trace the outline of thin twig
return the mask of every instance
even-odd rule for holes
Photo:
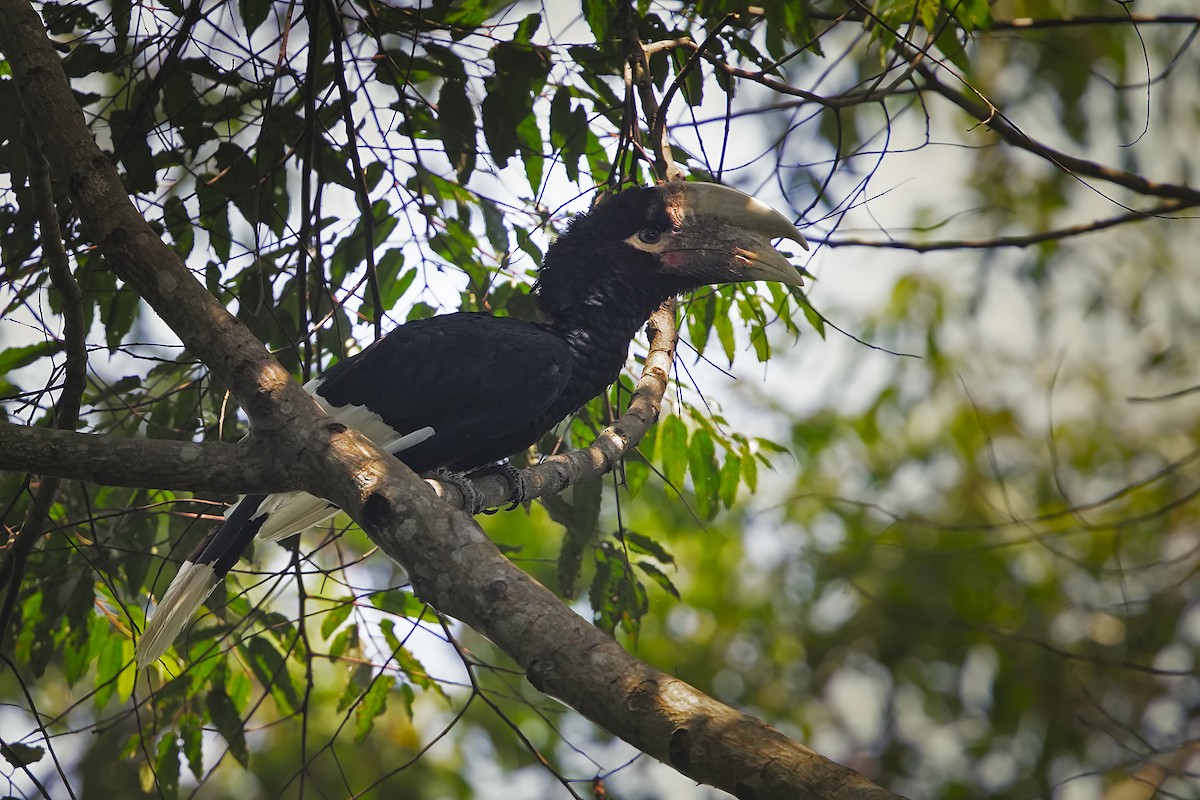
[[[861,247],[904,250],[922,253],[936,251],[970,249],[1022,248],[1051,241],[1061,240],[1103,230],[1124,224],[1158,218],[1173,219],[1166,215],[1199,205],[1200,201],[1190,203],[1180,200],[1173,200],[1148,209],[1135,211],[1109,218],[1038,233],[1015,236],[1005,236],[974,240],[946,240],[927,242],[918,242],[897,240],[833,239],[811,239],[829,247]]]
[[[1090,177],[1120,186],[1141,195],[1161,197],[1181,201],[1190,206],[1200,205],[1200,190],[1179,184],[1152,181],[1140,175],[1110,167],[1054,149],[1034,139],[1025,133],[974,87],[966,86],[979,99],[979,103],[940,80],[933,67],[926,63],[916,65],[916,71],[924,80],[926,86],[970,115],[980,123],[986,125],[1009,145],[1024,150],[1047,160],[1066,172],[1077,177]]]
[[[709,46],[715,41],[718,34],[723,28],[740,18],[737,13],[728,13],[716,24],[701,44],[696,48],[682,68],[678,72],[664,94],[657,110],[653,117],[653,123],[650,137],[650,141],[654,143],[662,142],[664,147],[667,147],[666,126],[666,115],[671,101],[688,74],[695,68]]]
[[[625,49],[625,57],[631,82],[636,87],[643,114],[648,124],[652,124],[659,118],[659,104],[654,95],[653,84],[650,73],[648,56],[637,32],[634,7],[631,0],[625,0],[617,13],[617,24]],[[655,155],[654,172],[660,180],[683,180],[683,173],[675,163],[671,154],[665,126],[656,126],[654,132],[657,137],[650,144]],[[637,123],[635,115],[630,124],[636,131]],[[631,140],[636,142],[636,136],[631,135]]]
[[[355,196],[359,209],[363,235],[365,240],[364,251],[366,259],[365,270],[373,308],[372,322],[376,339],[382,338],[382,323],[384,314],[374,253],[375,248],[374,219],[366,178],[357,146],[357,133],[352,111],[354,99],[349,90],[345,78],[345,66],[342,50],[345,45],[345,38],[337,5],[331,0],[326,0],[325,6],[332,37],[332,47],[335,67],[333,74],[342,100],[343,122],[346,129],[347,147],[355,178]],[[310,25],[314,22],[310,17]]]

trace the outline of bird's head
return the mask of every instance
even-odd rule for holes
[[[578,305],[595,303],[598,292],[651,310],[667,297],[705,285],[763,280],[801,287],[801,274],[771,243],[774,239],[788,238],[807,250],[807,242],[787,217],[739,190],[712,183],[676,182],[653,187],[628,189],[601,201],[593,210],[576,218],[548,251],[538,278],[539,305],[551,320],[573,312]]]

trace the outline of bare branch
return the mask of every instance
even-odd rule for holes
[[[281,492],[301,489],[303,472],[286,453],[260,445],[251,438],[237,444],[220,442],[196,443],[192,442],[127,438],[123,436],[90,434],[25,426],[0,421],[0,470],[30,472],[102,485],[181,490],[216,493]]]
[[[333,76],[342,100],[342,113],[347,139],[346,149],[349,156],[355,181],[354,194],[359,210],[364,240],[365,272],[372,305],[372,322],[375,338],[380,339],[383,335],[382,326],[384,314],[375,255],[376,238],[373,211],[370,199],[370,193],[358,148],[358,130],[353,117],[353,98],[345,79],[346,67],[344,63],[345,32],[337,4],[329,0],[323,4],[331,33],[334,64]],[[311,23],[319,24],[318,4],[313,4],[309,19]]]
[[[1200,205],[1200,191],[1184,185],[1151,181],[1140,175],[1116,169],[1054,149],[1032,138],[1022,131],[994,105],[973,88],[971,90],[981,101],[973,100],[964,93],[954,89],[939,79],[934,68],[927,63],[916,63],[916,69],[928,87],[966,112],[980,123],[985,125],[1011,146],[1024,150],[1047,160],[1071,175],[1094,178],[1123,187],[1139,194],[1174,199],[1190,206]]]
[[[1004,30],[1022,30],[1073,27],[1101,26],[1131,24],[1142,25],[1162,24],[1169,25],[1200,25],[1200,16],[1181,14],[1164,14],[1160,15],[1131,13],[1126,15],[1068,15],[1039,18],[1026,17],[992,20],[988,25],[987,31]],[[811,17],[817,20],[838,22],[844,20],[862,22],[869,16],[861,10],[837,13],[813,9]]]
[[[711,54],[702,54],[707,62],[729,76],[755,82],[779,94],[799,98],[800,102],[779,106],[798,108],[809,102],[830,109],[849,107],[879,101],[900,92],[900,85],[907,79],[909,71],[882,89],[854,89],[839,95],[826,96],[805,90],[776,79],[769,77],[760,71],[753,71],[733,66]]]
[[[874,240],[842,238],[812,239],[828,247],[861,247],[904,250],[922,253],[945,250],[976,249],[1021,248],[1051,241],[1066,239],[1103,230],[1125,224],[1159,218],[1172,219],[1170,215],[1184,209],[1200,205],[1200,202],[1189,202],[1178,200],[1164,203],[1149,209],[1136,211],[1110,218],[1033,234],[1017,236],[1006,236],[975,240],[948,240],[925,242],[897,240]]]
[[[625,0],[617,13],[618,28],[625,50],[626,71],[637,90],[643,113],[654,134],[650,144],[655,157],[654,170],[657,177],[665,181],[683,179],[683,171],[675,164],[672,157],[665,127],[656,125],[660,113],[649,69],[648,56],[637,32],[634,9],[631,0]],[[628,121],[631,128],[631,141],[636,143],[637,117]]]
[[[1118,25],[1128,24],[1139,25],[1200,25],[1200,16],[1194,15],[1166,14],[1162,15],[1140,14],[1131,13],[1126,15],[1065,15],[1060,17],[1040,18],[1023,17],[1006,20],[993,20],[988,27],[989,30],[1022,30],[1073,27]]]
[[[706,52],[722,29],[739,18],[737,13],[729,13],[724,16],[712,29],[702,43],[695,48],[688,60],[679,71],[663,95],[661,103],[652,118],[652,125],[650,138],[651,142],[660,143],[664,149],[668,149],[666,125],[666,116],[671,101],[682,83],[691,71],[696,68],[700,59]],[[669,152],[664,158],[669,157]]]

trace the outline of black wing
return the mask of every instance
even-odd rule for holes
[[[562,339],[535,324],[511,318],[472,313],[455,313],[410,322],[397,328],[359,354],[336,364],[316,383],[315,393],[329,404],[333,413],[353,426],[363,415],[350,407],[365,407],[378,429],[362,431],[382,445],[390,432],[397,438],[416,433],[393,450],[413,471],[426,472],[441,467],[464,471],[493,462],[528,446],[560,420],[545,417],[570,380],[573,352]],[[381,436],[377,422],[387,425]]]

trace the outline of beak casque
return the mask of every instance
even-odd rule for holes
[[[803,285],[801,274],[771,243],[774,239],[789,239],[808,251],[808,243],[789,218],[753,197],[730,187],[712,183],[687,182],[674,187],[668,202],[669,211],[679,224],[679,235],[670,249],[719,251],[728,273],[723,282],[766,280],[799,287]]]

